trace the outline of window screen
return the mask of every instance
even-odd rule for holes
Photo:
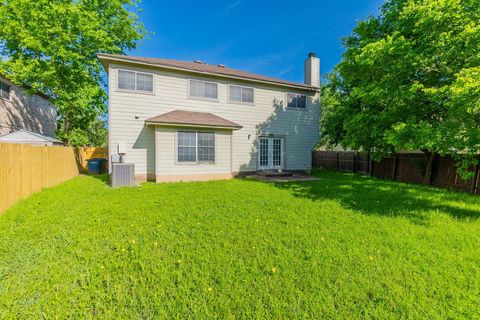
[[[207,82],[199,80],[190,80],[189,91],[189,95],[190,97],[194,97],[210,99],[218,99],[218,84],[213,82]]]
[[[190,96],[195,97],[203,97],[204,88],[204,84],[203,81],[193,80],[191,80],[190,83]]]
[[[209,133],[199,132],[198,135],[198,161],[201,162],[214,162],[215,160],[215,138],[214,133]]]
[[[178,162],[196,162],[196,132],[178,132]]]
[[[254,103],[254,89],[252,88],[233,85],[229,85],[229,98],[231,102],[250,103]]]
[[[135,90],[135,72],[126,71],[122,70],[119,70],[118,75],[118,88],[120,89],[131,90]]]
[[[119,89],[135,91],[153,92],[153,74],[135,72],[131,71],[119,70],[118,73],[118,87]]]
[[[137,73],[136,84],[136,90],[149,92],[153,92],[153,74]]]

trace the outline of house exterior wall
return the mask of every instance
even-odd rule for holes
[[[25,89],[13,84],[4,78],[0,76],[0,81],[10,85],[10,100],[0,98],[0,135],[5,134],[19,130],[24,129],[42,134],[51,137],[55,137],[57,114],[57,110],[55,106],[46,99],[36,94],[30,95]]]
[[[258,137],[265,135],[277,135],[285,138],[285,170],[311,170],[311,150],[318,141],[319,125],[319,97],[317,93],[274,85],[270,85],[177,71],[169,71],[159,68],[145,68],[125,63],[111,64],[109,67],[109,138],[110,154],[116,154],[118,143],[125,143],[127,148],[125,162],[135,163],[136,174],[147,176],[155,175],[157,166],[160,171],[166,169],[156,160],[155,153],[162,154],[167,150],[154,150],[168,145],[155,146],[155,135],[162,137],[173,133],[158,131],[144,124],[146,119],[175,110],[183,110],[212,113],[243,126],[241,130],[236,130],[231,133],[232,146],[231,169],[233,173],[257,170],[258,155],[257,150]],[[117,90],[117,69],[140,71],[154,74],[154,94],[149,94],[126,92]],[[218,102],[188,98],[188,79],[213,81],[218,83]],[[255,103],[251,105],[228,102],[228,84],[233,84],[253,87],[255,91]],[[286,92],[307,93],[307,109],[290,109],[286,107]],[[174,146],[169,138],[169,152],[173,161]],[[168,170],[185,170],[184,166],[176,165]],[[193,171],[210,171],[203,165]]]

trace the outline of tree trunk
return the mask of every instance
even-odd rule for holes
[[[426,156],[426,164],[424,178],[423,183],[426,185],[431,185],[432,183],[432,176],[433,164],[433,160],[434,154],[428,151],[424,151],[424,152]]]

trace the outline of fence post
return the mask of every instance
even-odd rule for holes
[[[371,176],[372,176],[373,172],[373,162],[370,154],[368,154],[368,175]]]
[[[352,173],[355,173],[356,172],[355,163],[356,155],[356,151],[353,152],[352,161]]]
[[[339,171],[340,167],[339,169],[339,153],[337,150],[336,155],[336,171]]]
[[[392,180],[396,181],[397,171],[398,154],[399,153],[395,153],[394,156],[393,163],[393,167]]]
[[[479,166],[478,163],[475,167],[475,172],[473,180],[472,191],[473,194],[475,194],[477,190],[476,191],[477,187],[477,182],[479,174]]]

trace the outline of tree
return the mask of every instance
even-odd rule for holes
[[[106,147],[108,144],[108,130],[105,121],[99,118],[95,118],[93,121],[89,122],[88,127],[83,129],[77,128],[73,128],[69,133],[69,141],[71,146],[81,146],[102,147]],[[62,136],[58,136],[58,138],[62,139]]]
[[[346,50],[341,61],[328,77],[321,123],[323,139],[329,144],[371,152],[377,158],[403,150],[423,150],[427,156],[426,180],[428,178],[433,156],[451,154],[457,160],[459,171],[465,178],[471,176],[466,168],[476,163],[475,156],[480,151],[480,0],[389,0],[382,7],[379,15],[358,23],[352,34],[343,40]]]
[[[59,108],[58,136],[70,145],[73,138],[77,139],[80,131],[87,131],[95,121],[106,113],[106,102],[107,96],[103,88],[106,86],[104,72],[96,56],[98,52],[123,54],[125,50],[135,48],[140,40],[145,36],[145,30],[134,11],[138,5],[137,1],[123,0],[102,1],[94,0],[9,0],[0,4],[0,55],[6,58],[0,64],[0,71],[6,74],[12,81],[24,84],[30,87],[32,92],[39,91],[49,96],[54,104]]]

